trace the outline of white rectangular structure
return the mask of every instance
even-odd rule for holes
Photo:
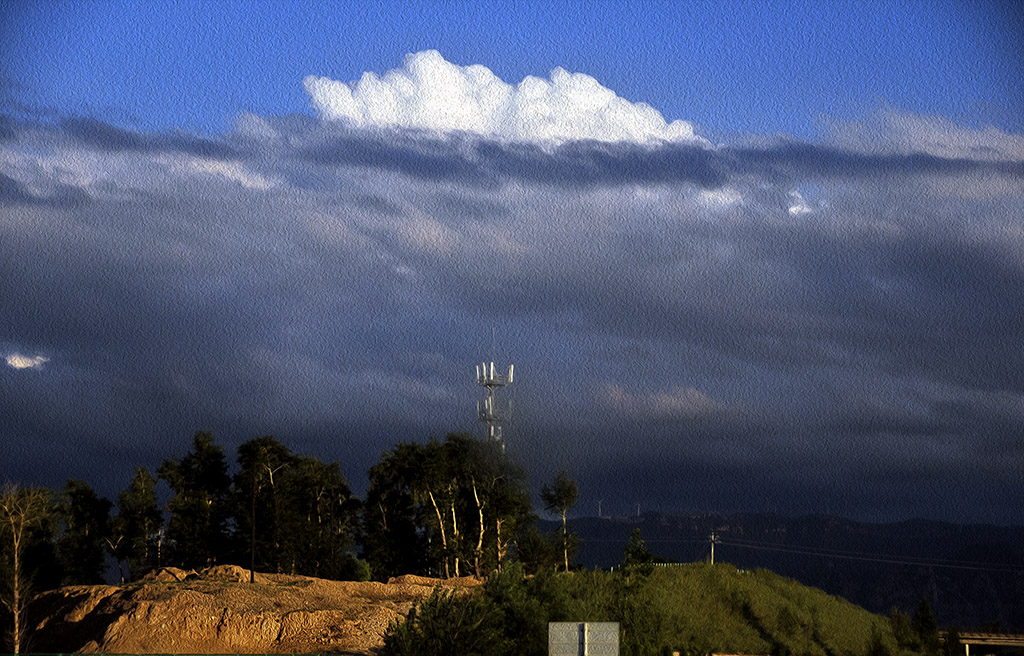
[[[549,656],[619,656],[619,622],[549,622]]]

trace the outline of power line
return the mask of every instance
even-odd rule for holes
[[[771,551],[801,555],[911,566],[998,572],[1024,572],[1024,565],[943,559],[907,557],[893,554],[885,554],[793,545],[782,545],[735,538],[722,539],[721,535],[716,534],[716,543],[726,546],[765,551]],[[708,544],[708,538],[644,538],[646,544],[666,543],[689,544]],[[625,543],[623,539],[609,538],[584,538],[584,541],[592,543]]]
[[[981,571],[1004,572],[1024,572],[1024,566],[990,563],[978,563],[970,561],[958,561],[939,559],[913,559],[895,555],[878,554],[870,555],[811,547],[785,546],[729,539],[719,541],[722,545],[757,550],[772,551],[830,558],[915,566]]]
[[[844,555],[877,558],[891,558],[905,560],[909,558],[898,554],[845,550],[826,547],[819,547],[800,545],[787,545],[740,538],[733,538],[728,539],[736,546],[748,545],[797,549],[812,552],[816,551],[824,554],[837,556]],[[1021,566],[1006,564],[923,557],[909,557],[913,560],[933,564],[968,565],[972,566],[987,567],[992,566],[1007,567],[1020,570]]]

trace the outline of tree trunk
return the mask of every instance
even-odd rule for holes
[[[500,518],[496,518],[495,522],[496,526],[496,568],[499,573],[502,571],[502,562],[508,549],[503,546],[501,536],[501,527],[504,520]]]
[[[456,577],[460,577],[460,560],[458,552],[459,538],[458,527],[456,513],[454,494],[452,494],[450,507],[453,521],[453,529],[452,533],[454,550],[453,556],[455,575]]]
[[[0,494],[0,513],[3,517],[5,527],[9,526],[11,533],[11,562],[10,597],[0,599],[12,614],[12,648],[14,654],[19,654],[22,648],[24,607],[27,583],[24,579],[21,565],[26,530],[39,523],[49,510],[49,500],[45,493],[38,489],[20,489],[16,487],[5,487]]]
[[[563,507],[562,512],[562,524],[563,544],[564,566],[567,573],[569,570],[567,551],[568,542],[567,537],[567,508]]]
[[[437,517],[442,541],[442,545],[444,556],[443,560],[444,562],[445,578],[450,578],[448,551],[447,542],[442,515],[437,504],[432,491],[428,490],[428,494]]]
[[[250,584],[254,584],[255,560],[256,525],[255,521],[256,501],[257,492],[256,481],[256,471],[253,467],[252,495],[251,502],[251,516],[250,520],[251,524],[250,563]]]
[[[12,612],[13,616],[13,631],[12,638],[14,655],[20,653],[21,632],[20,627],[21,612],[20,591],[21,587],[20,572],[20,543],[21,537],[20,532],[16,536],[14,541],[13,562],[12,596],[13,600]]]
[[[480,562],[482,558],[483,550],[483,544],[485,532],[485,528],[483,508],[478,495],[475,480],[472,480],[473,492],[478,511],[479,523],[479,531],[478,540],[474,554],[474,566],[476,577],[481,578]]]

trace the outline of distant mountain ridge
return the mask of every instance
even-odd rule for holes
[[[728,562],[744,569],[764,568],[841,597],[874,612],[888,614],[893,607],[909,613],[927,596],[941,625],[969,629],[996,628],[1006,631],[1024,632],[1024,526],[961,525],[925,520],[912,520],[887,524],[869,524],[826,515],[788,517],[766,513],[708,513],[675,515],[648,512],[635,517],[587,517],[571,519],[568,526],[581,538],[577,561],[587,568],[609,568],[621,562],[626,543],[636,527],[648,548],[657,557],[684,563],[708,559],[712,532],[719,538],[715,548],[715,562]],[[542,521],[542,530],[553,531],[558,523]]]

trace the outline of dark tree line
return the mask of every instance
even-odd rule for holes
[[[110,562],[114,562],[121,582],[137,579],[154,568],[173,566],[191,570],[229,562],[255,571],[299,574],[334,579],[381,579],[409,573],[444,577],[487,576],[515,559],[528,571],[569,567],[572,543],[565,529],[557,536],[539,535],[524,472],[507,457],[499,443],[456,433],[424,443],[400,443],[382,456],[369,472],[370,483],[365,503],[354,497],[338,464],[296,454],[272,436],[257,437],[238,446],[234,469],[210,432],[197,432],[186,455],[164,461],[155,473],[138,466],[115,502],[99,497],[86,480],[68,480],[63,490],[6,487],[0,498],[0,622],[20,635],[25,604],[33,593],[63,585],[103,583]],[[563,516],[575,500],[575,487],[562,472],[555,482],[557,501],[544,500],[553,513]],[[163,482],[170,494],[157,490]]]
[[[471,575],[480,576],[500,570],[521,534],[535,525],[524,473],[506,457],[499,443],[474,439],[465,434],[449,434],[443,442],[433,439],[426,444],[403,443],[386,453],[371,469],[364,517],[366,557],[377,576],[384,577],[409,572],[422,572],[444,577]]]

